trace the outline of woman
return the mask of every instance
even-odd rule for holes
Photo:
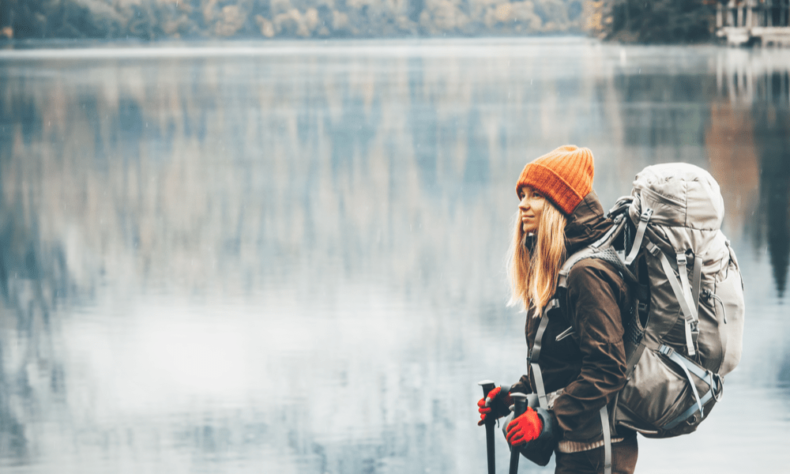
[[[623,316],[628,314],[631,298],[626,284],[613,264],[597,259],[585,259],[576,264],[568,276],[568,289],[560,310],[552,310],[542,340],[539,365],[551,410],[532,409],[505,424],[508,443],[524,452],[530,442],[539,439],[554,446],[556,457],[556,473],[595,473],[604,471],[604,447],[601,408],[607,406],[612,413],[616,394],[626,383],[626,360],[623,341]],[[521,305],[527,312],[525,333],[530,355],[534,345],[543,310],[555,294],[559,270],[567,257],[600,239],[613,224],[607,219],[592,186],[594,172],[592,151],[568,144],[538,158],[524,167],[516,186],[519,202],[509,269],[512,293],[511,304]],[[499,386],[478,403],[482,424],[488,416],[497,418],[508,414],[512,392],[537,393],[534,372],[528,365],[528,372],[513,387]],[[630,473],[634,471],[638,451],[635,433],[612,427],[610,418],[613,473]]]

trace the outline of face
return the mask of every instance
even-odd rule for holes
[[[528,233],[537,231],[539,224],[541,215],[543,211],[546,201],[545,197],[541,193],[529,186],[524,186],[519,189],[519,195],[521,198],[519,205],[519,216],[522,223],[523,232]]]

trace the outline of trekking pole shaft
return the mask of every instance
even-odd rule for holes
[[[510,393],[514,401],[514,419],[521,415],[525,412],[527,405],[527,396],[520,393]],[[511,452],[509,474],[517,474],[520,454],[520,451],[517,447],[511,446]]]
[[[486,448],[487,452],[488,474],[495,474],[495,461],[494,438],[494,426],[495,420],[487,418],[485,423],[486,431]],[[483,381],[478,383],[482,386],[484,398],[488,396],[488,394],[496,385],[490,381]]]
[[[487,421],[486,424],[486,440],[487,452],[488,474],[495,474],[496,471],[495,466],[495,459],[494,436],[494,422]]]

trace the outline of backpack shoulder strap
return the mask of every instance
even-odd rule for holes
[[[635,283],[637,280],[633,273],[628,269],[611,245],[614,240],[620,233],[625,226],[625,217],[621,215],[616,218],[613,226],[599,240],[569,256],[561,268],[559,274],[557,289],[567,290],[569,275],[574,266],[583,260],[590,259],[599,259],[608,262],[614,266],[628,283]]]

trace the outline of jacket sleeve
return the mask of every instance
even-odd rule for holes
[[[520,377],[519,381],[512,385],[510,389],[509,393],[522,393],[527,394],[532,393],[531,385],[530,384],[528,375],[525,374]]]
[[[577,334],[582,357],[581,372],[565,389],[555,402],[554,408],[557,424],[565,439],[581,442],[591,442],[600,437],[601,431],[599,410],[613,399],[618,391],[625,385],[626,361],[624,346],[622,339],[624,333],[619,302],[625,297],[624,286],[618,274],[601,261],[584,261],[572,270],[568,282],[568,315]]]

